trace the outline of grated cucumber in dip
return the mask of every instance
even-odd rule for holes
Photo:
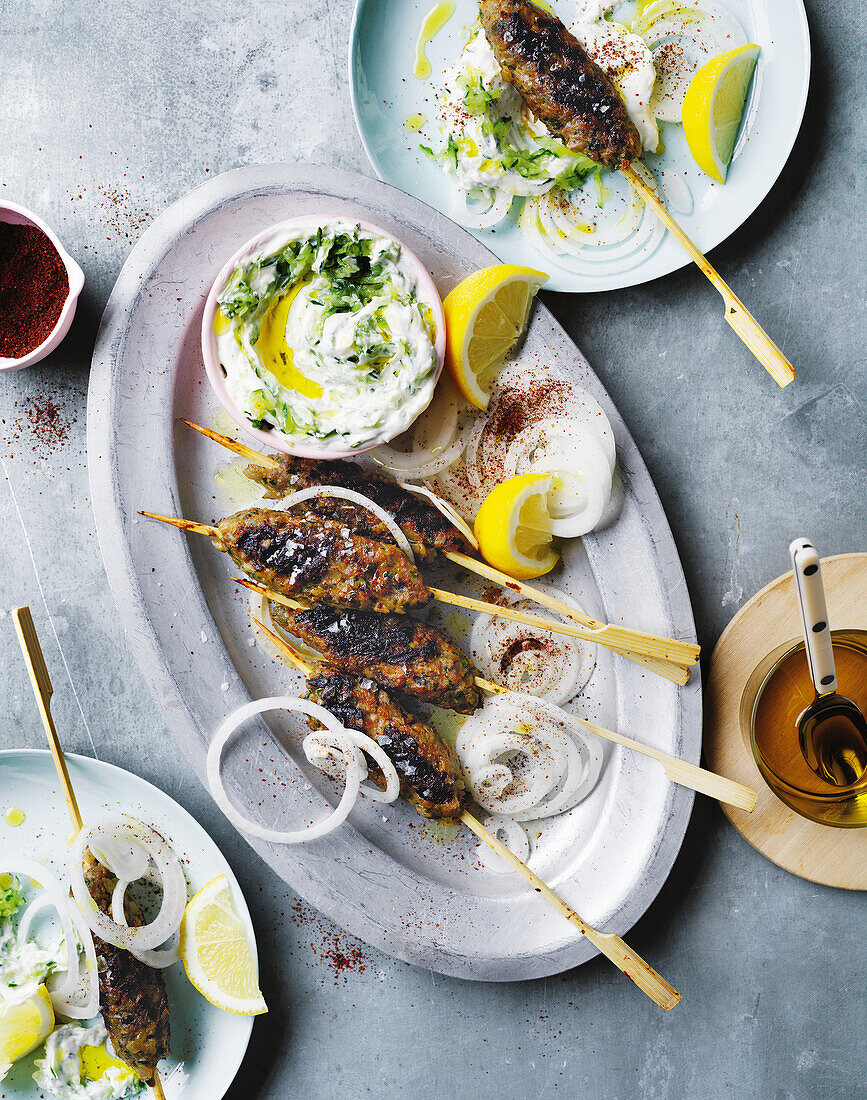
[[[338,452],[376,445],[406,429],[428,405],[433,394],[438,362],[432,311],[419,296],[415,268],[396,241],[339,218],[316,225],[284,228],[236,265],[219,297],[215,325],[217,348],[230,397],[257,427],[273,429],[297,444],[314,444],[318,449]]]

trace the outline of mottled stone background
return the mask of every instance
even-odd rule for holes
[[[353,126],[345,73],[351,0],[251,1],[238,5],[159,0],[0,0],[0,195],[35,208],[53,224],[86,271],[87,283],[71,336],[46,364],[0,378],[3,480],[0,484],[0,607],[32,604],[56,686],[55,713],[67,747],[121,764],[163,787],[204,823],[231,858],[254,912],[270,1014],[259,1021],[232,1100],[378,1096],[656,1098],[852,1098],[865,1096],[864,899],[800,881],[761,858],[734,833],[716,806],[700,799],[673,875],[629,940],[685,993],[685,1003],[668,1016],[656,1010],[603,960],[547,981],[488,987],[442,978],[381,956],[343,935],[293,896],[230,829],[180,758],[124,641],[93,533],[86,468],[85,403],[90,357],[100,313],[125,257],[154,216],[207,177],[249,163],[305,159],[371,173]],[[627,421],[657,484],[682,555],[705,653],[744,600],[786,568],[786,545],[795,534],[810,534],[825,555],[865,549],[864,173],[863,10],[857,0],[807,0],[813,43],[813,75],[804,128],[780,179],[756,214],[712,255],[713,260],[799,368],[797,383],[780,392],[724,325],[718,300],[693,268],[638,289],[581,297],[548,295],[546,300],[584,350]],[[10,621],[0,620],[4,747],[44,744]]]

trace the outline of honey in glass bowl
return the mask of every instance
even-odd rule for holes
[[[821,778],[808,764],[799,742],[797,719],[816,697],[807,662],[804,645],[802,641],[791,647],[775,660],[761,682],[753,705],[750,723],[751,748],[758,767],[767,783],[781,801],[803,816],[818,823],[841,827],[867,827],[867,770],[850,786],[838,786]],[[831,631],[839,694],[850,699],[867,715],[867,630]],[[834,729],[829,727],[828,736],[834,737]],[[856,756],[864,748],[856,746]]]

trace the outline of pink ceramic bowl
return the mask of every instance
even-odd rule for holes
[[[212,285],[205,304],[202,326],[202,351],[207,377],[218,399],[235,422],[261,445],[285,453],[313,459],[347,458],[364,452],[389,441],[385,438],[360,448],[343,451],[321,448],[313,438],[307,443],[294,443],[276,430],[264,431],[255,427],[251,421],[236,405],[227,391],[224,372],[219,361],[214,324],[218,298],[238,262],[254,253],[263,242],[282,230],[306,226],[314,226],[336,219],[359,225],[362,229],[396,241],[416,272],[418,280],[418,297],[430,307],[434,318],[436,335],[435,346],[438,361],[435,379],[436,385],[443,367],[445,348],[445,322],[441,300],[430,274],[415,254],[391,234],[377,226],[341,213],[322,213],[302,216],[271,225],[244,244],[225,264]]]
[[[9,202],[0,202],[0,222],[11,224],[32,224],[44,232],[58,252],[67,270],[69,289],[65,303],[54,328],[46,339],[26,355],[18,358],[8,358],[0,356],[0,370],[14,370],[24,368],[45,358],[59,345],[69,330],[75,313],[78,297],[84,285],[84,272],[67,252],[52,229],[34,213],[19,205]]]

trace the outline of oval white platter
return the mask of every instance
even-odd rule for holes
[[[177,202],[150,227],[129,257],[107,305],[94,354],[88,405],[88,458],[97,529],[108,576],[134,653],[187,760],[202,778],[208,741],[223,715],[249,699],[300,690],[302,681],[253,641],[248,601],[231,579],[230,561],[201,536],[189,536],[137,516],[139,509],[209,521],[262,499],[225,452],[178,422],[181,416],[227,431],[204,375],[199,338],[203,299],[221,264],[240,244],[266,225],[305,213],[335,212],[368,220],[395,234],[428,265],[441,294],[493,258],[482,245],[433,209],[381,182],[323,167],[278,165],[239,169],[214,179]],[[514,980],[556,973],[589,959],[596,951],[517,877],[486,871],[466,830],[448,844],[405,804],[384,806],[361,801],[346,826],[320,841],[297,847],[251,844],[294,889],[345,929],[394,956],[447,974],[483,980]],[[541,828],[532,865],[592,924],[624,935],[657,894],[679,849],[691,809],[692,793],[670,784],[657,764],[609,745],[601,781],[584,803]],[[684,578],[664,512],[634,442],[586,360],[544,307],[537,304],[520,358],[576,380],[599,400],[612,420],[623,496],[617,518],[607,528],[571,545],[556,580],[590,610],[614,622],[692,640],[695,630]],[[698,674],[684,690],[600,649],[596,670],[578,709],[623,732],[698,762],[701,736],[701,694]],[[226,760],[227,788],[240,806],[270,826],[287,829],[322,815],[339,792],[299,757],[300,726],[253,728]],[[461,587],[452,570],[439,585]]]
[[[71,781],[85,820],[102,813],[128,813],[151,825],[167,839],[184,864],[190,897],[219,874],[228,875],[234,901],[256,954],[255,936],[245,900],[227,860],[197,821],[173,799],[140,777],[108,763],[75,754],[65,754]],[[229,1087],[241,1063],[251,1035],[253,1018],[231,1015],[209,1004],[187,979],[180,962],[164,970],[171,1019],[171,1057],[159,1066],[167,1100],[219,1100]],[[70,825],[50,750],[8,750],[0,751],[0,812],[14,806],[25,814],[22,825],[13,829],[0,816],[0,855],[26,856],[45,864],[61,879],[66,878]],[[46,1095],[33,1083],[34,1059],[43,1055],[41,1048],[13,1066],[0,1087],[0,1096],[11,1100],[29,1100]]]

